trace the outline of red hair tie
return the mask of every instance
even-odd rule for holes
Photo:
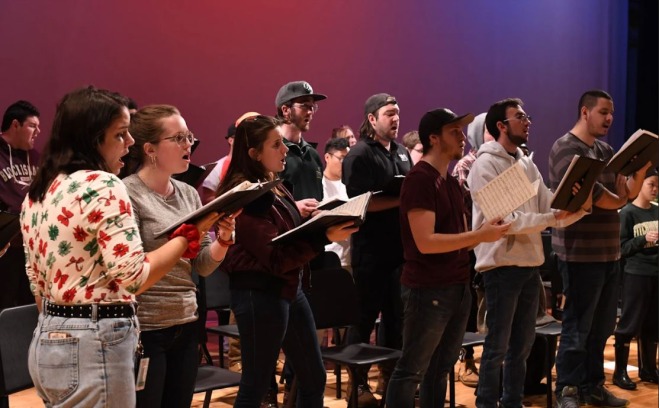
[[[199,252],[201,247],[199,242],[200,236],[199,232],[195,225],[189,224],[183,224],[168,236],[170,240],[176,237],[181,236],[185,238],[188,242],[188,246],[186,250],[182,255],[183,258],[193,259],[197,256]]]

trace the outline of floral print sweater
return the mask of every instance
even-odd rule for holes
[[[131,302],[135,300],[134,294],[147,279],[149,270],[138,228],[133,217],[131,203],[125,186],[115,175],[101,171],[80,170],[69,175],[59,174],[50,186],[42,202],[34,202],[27,197],[23,203],[20,219],[26,256],[26,269],[33,294],[58,304],[77,304]]]

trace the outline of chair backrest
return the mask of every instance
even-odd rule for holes
[[[230,305],[230,301],[229,278],[228,273],[219,268],[208,276],[204,278],[206,309],[209,310],[215,310],[225,308]]]
[[[312,309],[317,329],[322,329],[349,326],[359,323],[359,318],[360,310],[358,298],[358,293],[351,274],[347,270],[340,268],[324,269],[313,271],[311,275],[311,289],[309,299],[311,309]]]
[[[36,304],[27,305],[4,309],[0,313],[0,395],[4,398],[10,394],[32,387],[33,385],[28,369],[28,351],[38,320],[38,310]]]

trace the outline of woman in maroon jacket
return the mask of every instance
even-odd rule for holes
[[[245,208],[236,221],[236,238],[225,259],[223,269],[229,271],[231,292],[231,306],[236,318],[242,344],[242,378],[234,407],[257,407],[268,390],[280,349],[283,349],[297,376],[299,385],[297,407],[302,408],[322,407],[326,374],[322,362],[312,313],[302,289],[308,282],[309,270],[307,262],[323,251],[328,241],[341,241],[356,231],[351,222],[328,228],[326,232],[310,239],[294,241],[288,244],[272,245],[271,239],[301,224],[301,216],[289,191],[282,185]],[[218,191],[218,196],[246,180],[253,182],[271,180],[284,169],[287,150],[276,119],[260,115],[245,119],[237,126],[231,163]]]

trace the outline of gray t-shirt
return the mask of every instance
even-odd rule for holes
[[[142,331],[155,330],[187,323],[197,320],[196,286],[192,280],[192,270],[202,276],[206,276],[215,270],[219,264],[210,257],[210,239],[207,235],[202,242],[202,249],[193,261],[181,258],[170,272],[145,292],[138,296],[138,317]],[[129,193],[133,207],[133,212],[139,228],[145,252],[155,250],[167,242],[167,236],[154,237],[154,233],[163,229],[187,214],[201,207],[201,201],[196,190],[190,186],[176,180],[172,180],[175,192],[165,200],[154,192],[134,173],[123,180]]]

